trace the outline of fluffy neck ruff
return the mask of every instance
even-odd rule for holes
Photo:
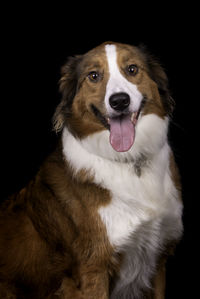
[[[63,152],[65,157],[75,171],[79,171],[82,169],[91,170],[93,167],[93,159],[98,160],[100,164],[100,162],[106,159],[111,163],[112,161],[120,163],[124,162],[126,163],[135,161],[141,158],[142,155],[149,158],[159,153],[162,148],[167,141],[168,122],[168,118],[163,119],[154,114],[150,114],[141,117],[137,124],[135,141],[134,146],[128,151],[123,153],[119,153],[114,150],[110,144],[109,139],[109,131],[105,130],[95,134],[93,134],[81,140],[73,136],[65,126],[62,137],[63,148]]]

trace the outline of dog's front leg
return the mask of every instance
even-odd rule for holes
[[[154,283],[154,299],[164,299],[165,297],[165,292],[166,276],[165,261],[163,261],[160,265],[158,269],[157,275],[156,275]]]
[[[81,288],[84,294],[84,298],[91,299],[97,298],[102,299],[108,299],[109,297],[109,280],[107,271],[103,272],[99,272],[97,269],[97,271],[87,272],[84,275],[82,272],[81,279]]]
[[[81,276],[80,288],[78,288],[74,280],[70,278],[64,278],[61,286],[57,292],[52,296],[47,299],[72,299],[70,298],[79,299],[92,299],[96,298],[101,299],[109,299],[109,294],[108,296],[109,291],[108,278],[106,274],[102,273],[92,272],[94,273],[86,273]]]
[[[70,278],[65,277],[63,280],[61,285],[59,289],[54,295],[47,298],[48,299],[68,299],[72,298],[77,299],[86,299],[82,293],[83,292],[79,289],[77,287],[74,280]]]

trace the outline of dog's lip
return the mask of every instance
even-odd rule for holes
[[[107,121],[110,126],[110,119],[118,118],[119,117],[123,118],[124,115],[126,117],[128,115],[129,115],[132,122],[134,126],[136,125],[139,118],[141,112],[144,106],[147,99],[146,96],[144,96],[142,101],[138,110],[134,111],[130,111],[123,113],[119,114],[121,113],[116,113],[112,115],[108,115],[106,118]]]
[[[124,115],[125,116],[129,115],[132,122],[134,126],[135,126],[139,117],[141,109],[137,110],[139,111],[130,112],[132,113],[123,114],[123,113],[118,115],[112,116],[114,115],[110,116],[109,116],[106,118],[109,125],[110,125],[110,119],[121,117],[122,119]]]

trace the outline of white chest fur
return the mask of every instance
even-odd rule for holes
[[[83,140],[78,140],[72,136],[65,127],[63,134],[63,151],[66,158],[73,168],[75,172],[84,169],[90,171],[94,178],[95,183],[111,191],[112,201],[108,206],[99,209],[100,216],[106,227],[108,236],[111,244],[118,247],[126,243],[131,235],[144,223],[162,217],[169,217],[180,219],[180,227],[181,225],[181,212],[182,208],[180,202],[177,200],[178,196],[176,189],[171,179],[169,167],[169,153],[170,149],[167,143],[166,135],[167,129],[167,120],[164,121],[155,115],[148,115],[143,117],[138,123],[136,138],[134,145],[130,151],[122,154],[114,151],[109,143],[108,131],[104,131],[100,133],[90,136]],[[151,157],[147,166],[145,166],[141,176],[137,176],[134,169],[132,161],[142,153]]]
[[[125,166],[123,170],[117,169],[117,166],[113,170],[112,183],[106,187],[112,191],[112,201],[110,205],[99,210],[101,217],[106,226],[109,239],[112,245],[117,247],[127,243],[129,241],[129,237],[135,232],[145,223],[155,220],[156,224],[158,219],[166,217],[175,218],[180,218],[181,212],[181,205],[177,199],[178,195],[170,176],[168,159],[169,157],[169,148],[166,143],[158,156],[146,166],[140,177],[137,176],[133,168],[130,164]]]

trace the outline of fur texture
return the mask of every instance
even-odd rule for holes
[[[165,260],[182,235],[182,208],[180,179],[171,148],[167,139],[169,119],[173,109],[173,104],[169,94],[166,74],[156,60],[149,55],[145,49],[117,43],[107,42],[83,55],[70,58],[62,69],[60,84],[62,98],[53,118],[55,131],[62,133],[57,149],[46,160],[33,180],[17,194],[13,195],[0,206],[0,297],[18,299],[64,299],[73,298],[82,299],[91,298],[132,299],[146,298],[163,299],[165,286]],[[135,132],[135,139],[132,147],[127,152],[117,152],[109,142],[113,120],[118,122],[118,128],[123,126],[124,117],[130,118]],[[131,102],[125,111],[116,111],[110,104],[110,96],[119,92],[127,93]],[[137,72],[133,73],[130,66],[137,68]]]

